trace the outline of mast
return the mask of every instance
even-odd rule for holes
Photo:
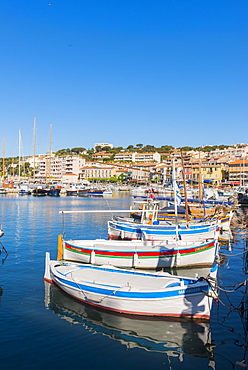
[[[172,178],[172,183],[174,194],[174,209],[175,213],[176,229],[176,240],[178,240],[178,224],[177,207],[177,199],[176,188],[176,184],[175,167],[175,161],[173,157],[173,161]]]
[[[2,182],[4,182],[5,174],[5,137],[3,137],[3,152],[2,165],[3,169],[2,167]]]
[[[33,136],[34,134],[33,139],[33,145],[34,149],[33,156],[33,165],[34,171],[33,176],[35,179],[36,163],[36,116],[34,116],[34,123]]]
[[[183,169],[182,173],[183,177],[184,191],[185,204],[186,216],[186,220],[188,224],[189,218],[188,204],[187,195],[186,187],[185,174],[185,170],[183,157],[182,152],[181,150],[181,155],[182,169]]]
[[[243,164],[242,162],[243,167],[242,172],[242,181],[241,185],[245,186],[245,155],[244,148],[242,152],[242,156],[243,162],[242,160]]]
[[[202,186],[202,182],[201,167],[201,162],[200,149],[199,152],[199,199],[202,200],[203,196]]]
[[[18,143],[18,155],[19,159],[18,168],[18,180],[20,183],[20,171],[21,173],[20,169],[21,165],[20,166],[21,150],[21,132],[19,128]]]
[[[204,187],[204,183],[202,181],[201,164],[201,160],[200,151],[199,149],[199,199],[202,200],[203,200],[203,206],[204,214],[204,218],[206,215],[205,199],[204,201],[203,199]]]
[[[49,154],[47,164],[47,182],[49,182],[51,170],[52,153],[52,123],[50,123],[50,141]]]

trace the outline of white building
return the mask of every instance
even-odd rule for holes
[[[128,152],[120,152],[115,155],[115,160],[117,161],[121,161],[140,162],[155,162],[153,161],[160,163],[161,161],[161,156],[159,153],[155,152],[156,153],[150,152],[146,153]]]
[[[35,165],[35,178],[52,178],[61,179],[66,174],[73,174],[75,179],[75,176],[79,177],[80,169],[82,167],[85,165],[85,159],[78,155],[74,155],[56,156],[54,154],[50,155],[39,156],[34,158],[32,157],[28,157],[27,160],[34,169]]]
[[[228,156],[228,158],[235,158],[246,157],[248,154],[248,145],[246,144],[236,144],[235,146],[231,146],[227,148],[220,150],[222,149],[216,149],[213,151],[209,152],[209,156],[210,155],[215,158],[216,157],[224,156]]]

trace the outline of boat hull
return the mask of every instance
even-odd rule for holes
[[[112,220],[108,222],[108,235],[109,239],[135,240],[160,241],[171,240],[175,240],[179,238],[181,240],[193,241],[200,238],[215,238],[218,230],[218,224],[214,222],[204,225],[193,225],[188,227],[180,225],[152,225],[127,222],[123,222]]]
[[[63,241],[62,246],[62,251],[63,259],[71,261],[75,261],[100,265],[104,264],[108,264],[120,267],[129,268],[143,268],[148,269],[197,266],[211,266],[215,259],[218,248],[218,244],[216,239],[212,239],[208,241],[194,242],[180,242],[168,244],[164,242],[123,241],[105,240],[89,240]]]
[[[69,295],[81,301],[96,307],[120,313],[135,315],[151,316],[172,317],[194,319],[204,319],[209,320],[213,297],[210,293],[211,289],[207,281],[200,281],[185,278],[175,277],[169,274],[164,273],[160,274],[153,274],[137,272],[130,270],[117,269],[112,267],[85,265],[66,263],[62,264],[57,261],[50,261],[48,256],[46,259],[46,270],[48,273],[44,278],[49,281],[53,282]]]

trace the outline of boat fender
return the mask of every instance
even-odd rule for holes
[[[134,268],[138,266],[138,254],[136,253],[134,253],[133,260],[133,266]]]
[[[95,264],[95,252],[93,249],[90,256],[90,262],[91,264]]]
[[[175,262],[175,267],[180,266],[180,262],[181,256],[179,250],[176,255]]]

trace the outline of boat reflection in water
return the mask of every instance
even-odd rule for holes
[[[213,346],[211,343],[211,334],[209,322],[169,320],[162,319],[140,318],[118,314],[111,314],[107,312],[93,309],[86,305],[73,299],[53,284],[44,281],[45,287],[45,306],[61,317],[66,320],[71,324],[81,324],[87,329],[95,333],[101,333],[111,338],[119,341],[128,348],[140,348],[148,351],[163,352],[169,356],[178,357],[180,362],[183,361],[183,354],[187,354],[191,356],[209,358],[209,366],[214,368],[213,353]]]

